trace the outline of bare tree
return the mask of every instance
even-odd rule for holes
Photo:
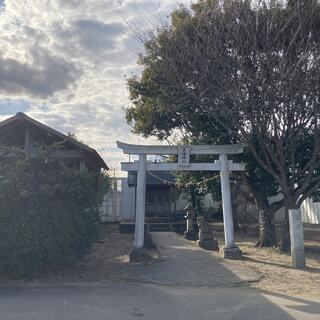
[[[215,70],[214,77],[220,84],[210,88],[202,88],[202,99],[200,107],[210,114],[228,130],[247,143],[250,150],[261,167],[277,181],[284,196],[285,205],[289,209],[298,208],[306,197],[310,196],[320,185],[319,169],[320,165],[319,117],[320,75],[320,36],[319,32],[320,20],[320,7],[318,1],[296,1],[285,7],[280,2],[260,3],[254,8],[251,1],[229,1],[223,6],[214,5],[214,9],[209,5],[199,7],[200,13],[208,24],[198,29],[199,35],[211,34],[210,55],[214,57]],[[198,70],[200,82],[205,72]],[[191,46],[189,52],[200,50]]]
[[[267,198],[257,196],[262,212],[267,208],[274,212],[284,204],[288,210],[298,208],[306,197],[311,195],[320,185],[319,131],[320,61],[320,6],[318,0],[264,1],[234,1],[203,0],[193,5],[191,10],[183,7],[173,12],[171,24],[162,27],[158,34],[145,43],[146,52],[140,58],[140,63],[146,67],[140,81],[132,80],[129,84],[134,107],[127,110],[127,119],[134,122],[135,132],[164,138],[177,129],[190,134],[190,139],[203,142],[230,143],[241,141],[246,142],[260,170],[272,178],[274,184],[283,195],[284,199],[270,207]],[[255,169],[243,179],[251,185],[253,191],[257,191],[254,181],[255,173],[260,181],[265,175],[257,174]]]

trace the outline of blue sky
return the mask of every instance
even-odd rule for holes
[[[152,139],[147,141],[130,133],[130,128],[125,122],[123,107],[130,105],[126,84],[126,78],[140,73],[136,63],[138,52],[142,51],[142,45],[134,39],[134,30],[146,31],[155,26],[159,17],[166,18],[171,10],[177,5],[177,1],[167,0],[33,0],[6,0],[0,12],[0,121],[21,111],[36,119],[64,132],[73,132],[82,140],[100,151],[110,167],[119,169],[119,161],[125,159],[114,146],[117,139],[131,143],[155,143]],[[179,1],[189,4],[190,0]]]
[[[9,116],[14,114],[18,112],[27,112],[29,109],[30,111],[30,102],[23,101],[7,100],[0,100],[0,115]]]

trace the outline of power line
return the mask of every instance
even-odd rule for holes
[[[192,182],[184,183],[183,185],[187,187],[190,186],[199,186],[206,183],[220,178],[220,176],[221,175],[217,174],[212,177],[208,178],[198,182]],[[174,182],[165,179],[156,175],[149,171],[148,170],[148,174],[153,177],[157,179],[158,179],[166,184],[176,184],[174,185],[179,186],[182,184],[180,183]]]

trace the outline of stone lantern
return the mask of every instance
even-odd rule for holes
[[[197,238],[197,236],[195,232],[193,223],[194,215],[194,209],[190,202],[188,204],[184,209],[184,210],[186,213],[185,217],[187,221],[187,228],[184,234],[184,237],[189,240],[196,240]]]

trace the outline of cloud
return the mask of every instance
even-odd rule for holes
[[[106,50],[115,48],[116,39],[121,35],[123,28],[122,24],[116,23],[111,23],[107,24],[100,21],[92,20],[78,20],[73,23],[73,28],[77,31],[79,44],[84,48],[90,50],[91,52],[102,49]]]
[[[124,27],[119,23],[105,23],[98,20],[79,19],[74,21],[70,21],[68,24],[62,25],[57,23],[54,27],[55,40],[55,51],[63,52],[70,57],[77,58],[85,58],[91,60],[95,60],[100,59],[109,52],[116,49],[119,37],[121,37]]]
[[[14,59],[6,59],[0,58],[0,94],[19,96],[27,96],[33,98],[46,98],[53,95],[55,92],[67,89],[70,85],[74,83],[80,73],[72,63],[58,57],[54,57],[49,54],[44,52],[40,53],[39,52],[34,54],[34,59],[33,64],[27,63],[22,63]]]

